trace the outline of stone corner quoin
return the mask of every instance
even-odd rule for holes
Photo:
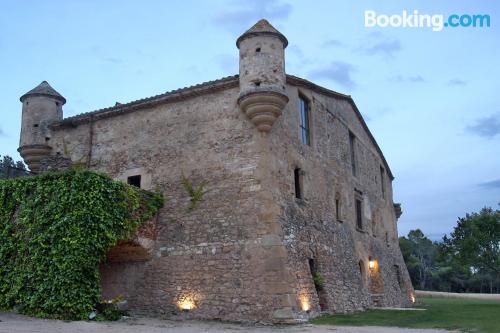
[[[381,151],[350,96],[332,91],[300,78],[285,73],[285,50],[288,40],[266,20],[261,20],[237,39],[240,58],[240,74],[68,118],[62,117],[65,98],[45,81],[22,96],[22,121],[19,152],[34,173],[63,169],[73,164],[79,164],[145,189],[159,189],[168,199],[149,231],[139,233],[134,244],[118,244],[100,266],[103,298],[109,299],[121,295],[126,299],[131,312],[195,318],[286,323],[300,322],[324,312],[343,313],[378,306],[411,307],[414,291],[398,245],[397,221],[402,207],[393,202],[392,173]],[[195,190],[204,183],[204,194],[192,205],[192,198],[186,189],[186,178]]]

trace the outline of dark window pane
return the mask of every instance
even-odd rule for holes
[[[359,229],[363,229],[362,216],[362,202],[358,199],[356,199],[356,216],[357,226]]]
[[[298,168],[297,167],[294,171],[294,176],[295,194],[296,198],[301,199],[302,197],[300,179],[300,169]]]
[[[355,150],[355,137],[353,133],[351,132],[349,132],[349,146],[351,158],[351,162],[352,172],[355,177],[356,175],[356,169]]]
[[[135,186],[140,188],[141,186],[141,176],[139,175],[134,175],[136,176],[131,176],[127,178],[127,183],[130,185]]]
[[[310,139],[309,118],[309,107],[308,103],[303,97],[299,97],[299,107],[300,117],[301,139],[301,143],[309,145],[310,143]]]

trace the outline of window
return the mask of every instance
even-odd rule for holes
[[[403,278],[402,280],[401,270],[399,266],[394,264],[393,269],[396,276],[397,281],[400,288],[401,289],[404,285]]]
[[[335,204],[336,214],[337,220],[340,220],[340,201],[339,199],[335,199]]]
[[[355,177],[356,175],[356,169],[355,150],[355,135],[351,132],[349,130],[349,148],[350,150],[351,162],[352,173]]]
[[[364,265],[364,263],[361,259],[358,263],[360,274],[363,284],[367,283],[366,282],[365,263]]]
[[[363,229],[362,212],[362,202],[360,199],[356,198],[355,200],[356,218],[356,224],[357,228],[361,230]]]
[[[309,258],[308,260],[311,276],[312,274],[313,278],[316,273],[315,260],[313,258]]]
[[[130,185],[135,186],[140,188],[141,186],[141,176],[139,175],[135,175],[133,176],[129,176],[127,179],[127,183]]]
[[[383,167],[380,167],[380,174],[381,188],[382,196],[385,200],[385,191],[386,193],[385,186],[385,171]]]
[[[294,177],[295,193],[295,197],[299,199],[301,199],[303,198],[302,191],[302,176],[301,174],[302,172],[300,168],[295,168],[294,171]]]
[[[335,214],[337,221],[342,221],[341,210],[341,202],[340,193],[337,192],[335,198]]]
[[[309,104],[307,100],[303,97],[299,95],[299,103],[300,119],[301,141],[303,144],[310,145],[310,125]]]

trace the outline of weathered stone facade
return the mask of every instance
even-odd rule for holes
[[[125,296],[132,311],[168,316],[179,314],[189,317],[243,321],[296,322],[316,315],[322,312],[347,312],[375,306],[410,306],[413,289],[398,246],[396,225],[397,219],[392,198],[392,174],[381,152],[351,98],[284,73],[284,50],[287,44],[285,37],[263,19],[238,39],[237,45],[240,50],[240,74],[144,99],[64,119],[59,111],[65,100],[46,83],[23,95],[23,121],[20,150],[29,166],[36,171],[66,168],[68,160],[125,181],[133,179],[143,188],[162,191],[168,201],[153,224],[141,230],[135,242],[117,245],[101,268],[104,298]],[[299,97],[307,103],[309,143],[302,143]],[[193,208],[183,178],[197,188],[205,182],[206,192]],[[323,278],[323,288],[315,288],[313,274]],[[30,156],[30,147],[37,147],[36,156]],[[33,127],[33,123],[44,123],[43,128]],[[32,111],[37,104],[44,107]]]

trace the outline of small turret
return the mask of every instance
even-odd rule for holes
[[[262,19],[238,38],[236,44],[239,49],[240,57],[239,79],[240,87],[240,92],[238,103],[240,107],[261,132],[269,132],[274,122],[280,115],[288,100],[285,91],[286,80],[284,50],[288,43],[287,39],[266,20]]]
[[[49,124],[55,121],[62,120],[63,116],[62,105],[66,104],[66,99],[55,90],[44,80],[41,84],[20,97],[20,101],[23,103],[22,110],[22,120],[20,141],[20,145],[18,151],[32,172],[38,172],[40,167],[40,162],[44,157],[48,157],[51,151],[50,140],[51,135],[49,127]]]

